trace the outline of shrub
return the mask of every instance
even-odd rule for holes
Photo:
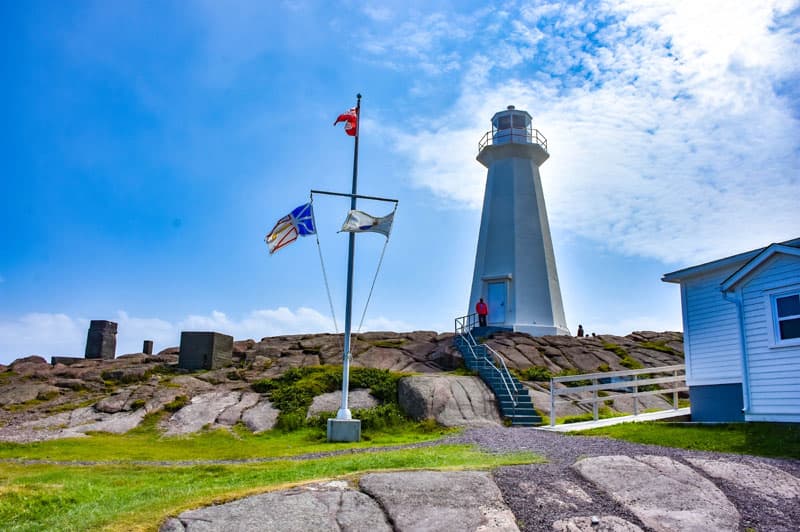
[[[550,370],[542,366],[534,366],[516,371],[522,380],[531,381],[549,381],[553,376]]]
[[[645,367],[642,363],[626,354],[625,356],[621,357],[620,362],[621,365],[629,369],[641,369]]]
[[[305,425],[308,408],[316,396],[338,390],[342,386],[341,366],[310,366],[301,368],[292,368],[279,377],[272,379],[263,379],[250,385],[254,391],[268,394],[273,405],[281,411],[276,426],[284,430],[294,430]],[[397,405],[397,382],[404,375],[374,368],[350,367],[350,388],[369,388],[373,396],[383,403],[385,407],[393,406],[399,412]],[[317,416],[307,422],[311,425],[326,424],[327,417]],[[392,409],[388,408],[381,413],[390,417],[394,415]],[[367,428],[372,421],[362,420],[362,427]]]
[[[172,401],[164,405],[163,409],[168,412],[176,412],[182,408],[190,403],[188,396],[184,395],[178,396]]]

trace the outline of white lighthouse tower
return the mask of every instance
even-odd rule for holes
[[[501,327],[537,336],[570,334],[566,323],[539,170],[539,166],[548,159],[547,141],[531,124],[531,115],[508,105],[507,110],[496,113],[492,119],[492,128],[479,143],[478,161],[488,169],[470,301],[469,313],[473,313],[478,299],[483,298],[489,308],[488,323],[489,327]]]

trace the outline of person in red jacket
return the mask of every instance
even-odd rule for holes
[[[479,318],[479,326],[483,327],[487,326],[488,307],[481,297],[478,303],[477,303],[475,308]]]

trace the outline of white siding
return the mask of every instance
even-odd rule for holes
[[[736,305],[723,299],[720,284],[740,267],[743,263],[737,263],[717,270],[706,275],[685,280],[682,292],[683,296],[685,343],[687,371],[687,384],[693,386],[742,382],[741,369],[741,345]]]
[[[800,284],[800,257],[777,254],[756,269],[742,285],[741,292],[743,301],[746,343],[748,354],[748,360],[751,406],[748,419],[758,420],[787,420],[791,417],[800,417],[800,346],[770,347],[768,330],[772,325],[772,312],[764,292],[785,286]]]

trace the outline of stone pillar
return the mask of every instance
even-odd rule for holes
[[[85,359],[98,359],[113,360],[115,357],[116,347],[117,323],[104,320],[91,320],[88,332],[85,354]]]
[[[230,365],[232,361],[233,337],[228,335],[214,332],[182,332],[178,364],[179,368],[194,370],[203,369],[215,369]]]
[[[153,351],[153,341],[151,340],[144,340],[143,345],[142,352],[145,354],[152,355]]]

